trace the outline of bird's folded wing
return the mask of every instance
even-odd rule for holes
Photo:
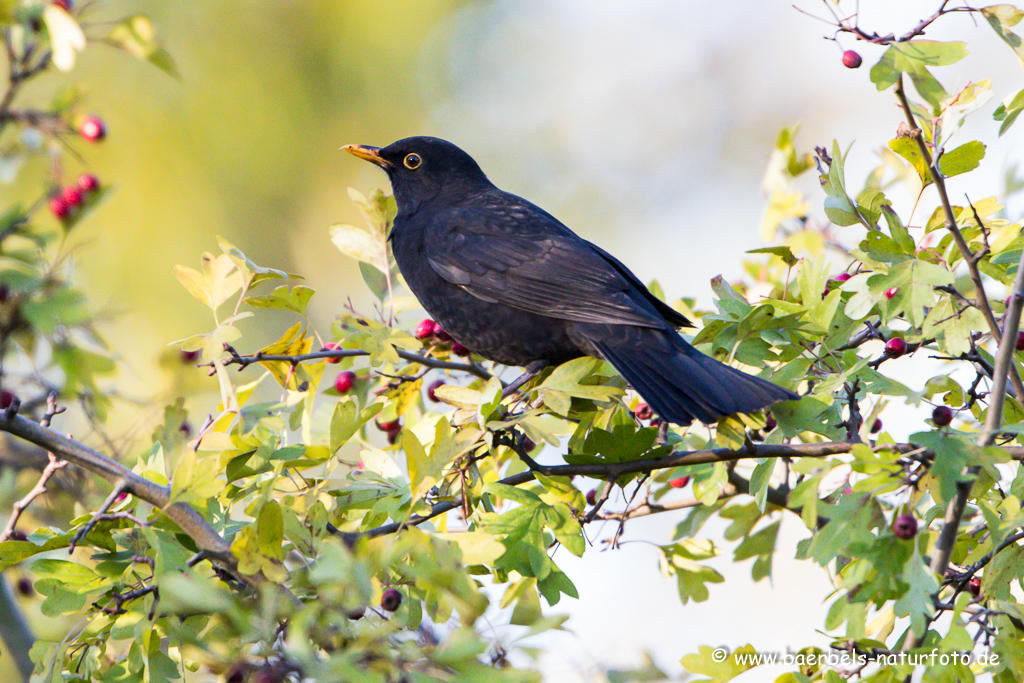
[[[660,302],[652,302],[653,297],[630,272],[620,273],[618,262],[612,263],[591,245],[542,212],[526,219],[521,215],[490,212],[483,218],[481,212],[453,210],[438,215],[429,230],[425,242],[426,257],[431,268],[443,278],[482,300],[496,302],[550,317],[580,322],[626,324],[657,328],[666,326],[665,314],[659,308],[672,309]]]

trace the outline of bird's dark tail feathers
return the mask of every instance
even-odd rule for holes
[[[797,394],[760,378],[739,371],[697,351],[672,330],[627,326],[593,325],[586,333],[587,339],[601,355],[617,369],[628,382],[662,418],[676,424],[685,425],[696,419],[705,423],[712,423],[725,416],[736,413],[750,413],[765,408],[778,401],[795,400],[799,398]]]

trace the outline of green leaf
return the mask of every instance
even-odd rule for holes
[[[1024,108],[1024,88],[1015,94],[1010,96],[1006,99],[995,110],[993,114],[993,118],[998,121],[1002,121],[999,131],[999,136],[1002,136],[1013,124]]]
[[[686,655],[680,660],[683,667],[691,673],[707,676],[709,683],[726,683],[746,671],[752,668],[758,660],[757,653],[753,646],[749,644],[736,649],[726,657],[722,657],[722,651],[703,645],[699,647],[698,654]]]
[[[1012,5],[1004,4],[982,8],[981,12],[995,32],[1011,47],[1017,56],[1022,66],[1024,66],[1024,46],[1020,37],[1008,29],[1019,23],[1024,15],[1023,11]]]
[[[168,74],[175,77],[179,75],[173,59],[167,51],[157,41],[152,22],[146,17],[142,15],[136,15],[124,19],[113,28],[107,38],[109,42],[123,49],[136,58],[148,61]]]
[[[293,311],[300,314],[305,314],[308,303],[314,293],[313,289],[300,285],[293,287],[283,285],[274,289],[269,295],[258,297],[247,297],[244,302],[255,307],[280,309]]]
[[[978,141],[971,141],[943,154],[939,160],[939,171],[946,177],[952,177],[972,170],[978,167],[985,154],[985,145]]]
[[[383,273],[388,267],[387,255],[384,241],[360,228],[351,225],[339,224],[329,227],[332,243],[345,255],[373,266]]]
[[[915,40],[891,45],[876,64],[871,68],[870,77],[880,91],[897,84],[900,72],[909,74],[919,94],[937,109],[942,99],[946,97],[946,93],[926,68],[952,64],[967,56],[966,44],[962,42],[944,42],[925,40]]]
[[[373,403],[360,411],[355,400],[345,399],[337,403],[331,420],[330,431],[330,451],[335,452],[349,441],[356,433],[360,429],[384,409],[383,403]]]

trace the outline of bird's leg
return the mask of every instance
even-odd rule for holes
[[[504,387],[502,394],[502,399],[506,398],[514,393],[522,386],[537,375],[547,367],[548,362],[544,360],[538,360],[532,362],[525,367],[524,373]]]

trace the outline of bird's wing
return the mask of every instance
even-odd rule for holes
[[[686,319],[655,298],[623,265],[577,236],[547,213],[523,201],[506,205],[500,202],[483,207],[454,209],[437,214],[425,238],[425,255],[431,268],[443,278],[482,300],[501,303],[545,316],[578,322],[626,324],[657,328]],[[662,308],[672,311],[676,318],[667,317]]]

